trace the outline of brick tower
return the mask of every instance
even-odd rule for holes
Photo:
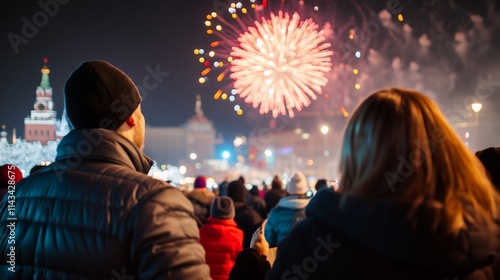
[[[56,141],[56,135],[57,124],[56,115],[56,111],[53,110],[52,89],[50,86],[49,77],[50,71],[47,66],[47,59],[44,59],[44,65],[41,70],[42,76],[41,83],[36,90],[36,98],[33,109],[29,117],[25,118],[24,122],[25,126],[24,136],[25,140],[30,142],[39,141],[42,145],[46,145],[48,141]]]

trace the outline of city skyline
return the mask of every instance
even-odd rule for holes
[[[32,23],[35,15],[45,11],[41,5],[34,2],[30,4],[20,4],[11,2],[7,5],[12,7],[1,30],[4,35],[1,45],[3,66],[1,72],[4,88],[11,96],[5,96],[0,115],[0,122],[6,125],[9,133],[16,127],[18,137],[22,135],[24,118],[29,114],[35,101],[36,88],[40,83],[43,59],[48,58],[48,66],[51,70],[50,80],[53,91],[54,108],[60,120],[64,107],[63,96],[64,82],[74,68],[85,60],[100,59],[109,61],[127,73],[141,89],[143,99],[142,107],[149,126],[180,126],[194,114],[196,95],[201,93],[207,115],[218,120],[218,131],[223,129],[226,118],[216,115],[222,110],[210,109],[211,95],[204,94],[197,82],[197,73],[193,69],[197,62],[192,54],[192,49],[203,43],[195,38],[190,38],[193,33],[178,29],[175,23],[180,20],[175,11],[189,9],[189,5],[179,3],[172,5],[161,3],[145,4],[127,3],[123,4],[94,2],[85,4],[68,1],[53,1],[44,1],[58,4],[57,13],[48,16],[47,24],[36,28],[32,38],[25,38],[28,42],[13,46],[6,35],[14,33],[24,38],[22,31],[26,19]],[[196,28],[200,24],[184,22],[185,28]],[[239,127],[247,125],[240,119],[240,123],[227,125],[227,127]],[[135,13],[144,15],[135,19],[130,15]],[[206,12],[197,11],[201,20]],[[207,9],[212,7],[208,2]],[[143,16],[151,13],[150,17]],[[145,81],[149,75],[150,80]],[[143,42],[148,42],[146,47]]]

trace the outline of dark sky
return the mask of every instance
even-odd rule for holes
[[[205,30],[203,24],[205,15],[212,10],[212,2],[196,0],[168,1],[70,1],[66,4],[59,4],[59,9],[53,17],[49,17],[46,25],[39,28],[26,44],[19,44],[17,54],[7,36],[11,32],[22,36],[23,16],[33,23],[33,16],[38,12],[43,10],[37,1],[20,1],[10,0],[3,4],[5,8],[2,16],[0,48],[0,79],[3,100],[0,104],[0,122],[6,125],[9,133],[14,126],[20,136],[24,132],[23,118],[30,114],[35,98],[35,90],[40,83],[43,58],[48,58],[48,65],[51,71],[50,78],[56,110],[59,118],[63,108],[63,89],[65,80],[74,68],[78,66],[82,61],[96,59],[109,61],[127,73],[138,86],[142,85],[143,78],[148,74],[147,67],[169,73],[168,77],[163,78],[156,88],[143,93],[142,108],[148,124],[155,126],[176,126],[184,123],[193,115],[196,94],[201,94],[205,115],[214,122],[218,131],[222,131],[226,134],[232,134],[245,129],[250,121],[235,115],[228,104],[217,102],[212,99],[212,89],[208,86],[201,86],[198,82],[200,67],[193,53],[194,48],[203,47],[206,42]]]
[[[147,67],[169,73],[154,89],[143,92],[143,111],[148,124],[154,126],[177,126],[183,124],[193,115],[196,95],[201,93],[205,115],[214,122],[217,130],[229,140],[237,133],[247,134],[251,128],[270,125],[270,116],[260,116],[248,106],[247,113],[240,117],[235,114],[231,103],[213,100],[212,96],[217,88],[213,84],[199,85],[198,80],[202,68],[193,52],[194,48],[206,48],[210,40],[206,35],[203,23],[206,15],[214,9],[214,4],[228,2],[224,0],[188,0],[174,1],[168,0],[136,1],[58,0],[66,4],[58,4],[58,10],[28,38],[26,43],[20,43],[17,52],[9,40],[9,32],[23,37],[23,17],[33,24],[34,15],[45,13],[37,1],[5,0],[0,28],[0,83],[3,99],[0,103],[0,123],[6,125],[9,134],[14,126],[20,136],[24,128],[23,120],[29,114],[35,100],[35,90],[40,83],[43,58],[48,58],[48,65],[51,70],[50,78],[56,110],[59,118],[63,109],[63,87],[66,78],[82,61],[96,59],[109,61],[127,73],[139,87],[149,73]],[[487,19],[488,9],[486,3],[498,7],[499,0],[482,0],[480,4],[466,0],[443,1],[439,0],[415,1],[403,1],[405,18],[412,27],[416,35],[427,32],[431,38],[437,29],[453,38],[453,32],[471,28],[469,13],[478,13]],[[307,6],[317,2],[322,6],[328,5],[332,12],[324,15],[322,19],[347,21],[352,17],[360,18],[356,7],[368,7],[363,1],[305,0]],[[493,30],[491,42],[497,47],[488,51],[492,56],[482,56],[491,66],[480,75],[496,74],[499,42],[498,35],[499,23],[485,20],[489,30]],[[474,89],[479,72],[474,67],[459,73],[458,83],[470,76],[470,88]],[[429,62],[418,61],[422,69],[426,66],[438,70],[443,67],[428,57]],[[378,12],[384,7],[387,1],[369,1],[369,7]],[[386,65],[391,65],[393,51],[389,48],[385,52]],[[428,87],[438,89],[443,80],[438,78],[435,82],[425,82]],[[448,42],[448,49],[434,51],[444,57],[456,43]],[[325,102],[315,102],[308,109],[322,107],[332,106]],[[331,84],[327,89],[338,92],[340,84]],[[464,13],[459,20],[457,12],[450,12],[451,8],[458,9]],[[391,45],[383,40],[374,41],[373,47],[383,44]],[[460,69],[449,63],[451,73]],[[58,3],[57,0],[40,0],[45,3]],[[431,77],[436,75],[423,72],[424,76]],[[466,88],[458,84],[453,90]],[[433,42],[432,49],[441,46]],[[379,72],[376,67],[371,78]],[[297,0],[284,2],[292,5]],[[347,96],[352,91],[350,84]],[[294,122],[301,123],[297,117]],[[439,38],[441,33],[433,36]]]

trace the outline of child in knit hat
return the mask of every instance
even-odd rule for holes
[[[231,270],[238,254],[243,249],[242,245],[243,241],[243,231],[238,228],[234,220],[235,212],[233,201],[230,197],[216,197],[212,205],[209,218],[207,220],[206,224],[201,227],[200,232],[200,241],[206,252],[206,261],[210,268],[210,272],[212,279],[217,280],[228,279]]]

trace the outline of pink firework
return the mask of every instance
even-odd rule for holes
[[[334,53],[329,50],[330,44],[325,42],[323,31],[318,31],[318,26],[311,18],[301,22],[298,12],[290,18],[289,14],[279,11],[278,15],[271,13],[270,19],[262,18],[261,22],[255,21],[255,27],[249,27],[247,31],[239,36],[238,40],[239,44],[233,47],[230,54],[234,59],[231,64],[231,77],[234,81],[234,87],[239,96],[245,99],[245,103],[251,103],[254,108],[260,107],[260,114],[272,112],[274,118],[280,114],[284,115],[288,112],[290,118],[294,116],[293,108],[299,111],[310,104],[312,99],[316,99],[316,93],[321,93],[321,87],[325,86],[328,80],[324,76],[331,68],[330,56]]]

